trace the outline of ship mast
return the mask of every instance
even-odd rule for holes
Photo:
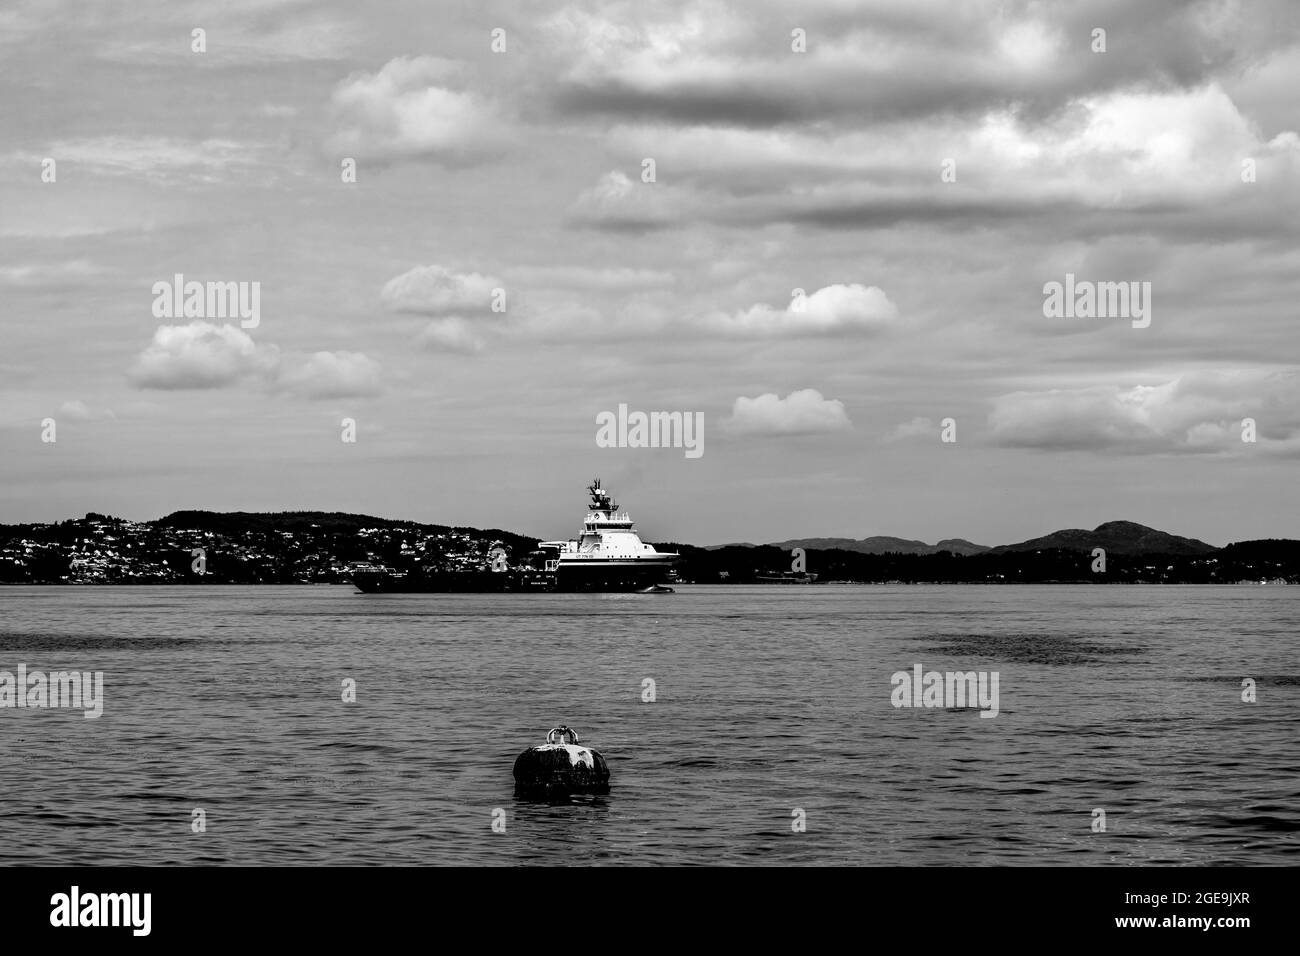
[[[594,511],[600,511],[611,512],[617,508],[617,504],[613,503],[609,495],[604,493],[600,479],[596,478],[593,483],[589,485],[588,490],[592,500],[591,509]]]

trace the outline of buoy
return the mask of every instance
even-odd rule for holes
[[[548,732],[545,745],[527,748],[516,760],[513,769],[517,790],[522,793],[547,795],[571,793],[607,793],[609,789],[609,771],[603,755],[593,750],[579,746],[577,734],[566,726],[559,726]]]

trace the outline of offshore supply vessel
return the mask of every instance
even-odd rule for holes
[[[565,541],[541,541],[526,564],[510,568],[503,549],[494,549],[490,566],[480,569],[455,571],[423,569],[402,572],[372,564],[354,564],[351,569],[351,580],[360,591],[368,593],[421,592],[490,592],[540,590],[557,591],[632,591],[663,592],[680,554],[660,551],[640,539],[632,520],[605,491],[598,477],[587,489],[591,500],[579,536]]]

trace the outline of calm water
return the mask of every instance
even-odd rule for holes
[[[301,864],[723,863],[728,864],[1295,864],[1300,858],[1300,587],[735,587],[681,587],[675,595],[359,595],[347,587],[0,587],[0,670],[103,670],[105,714],[88,721],[79,710],[0,709],[0,863]],[[511,769],[516,754],[565,722],[608,758],[613,792],[553,805],[514,799]],[[918,663],[928,669],[998,671],[1001,712],[892,708],[890,675]],[[1257,681],[1258,703],[1241,702],[1243,677]],[[356,680],[357,703],[341,702],[343,679]],[[1106,833],[1092,833],[1092,809],[1106,810]],[[792,832],[792,809],[805,810],[807,832]],[[195,807],[206,812],[206,833],[190,831]],[[655,680],[656,701],[642,702],[643,679]],[[491,830],[496,808],[505,810],[506,833]]]

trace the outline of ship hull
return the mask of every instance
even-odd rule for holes
[[[672,567],[670,563],[653,563],[585,561],[575,566],[562,562],[555,573],[555,591],[597,591],[610,592],[637,591],[666,582],[669,578]]]
[[[503,572],[475,571],[421,574],[417,573],[353,572],[352,582],[362,593],[490,593],[544,591],[579,592],[625,592],[638,591],[667,582],[672,566],[663,564],[604,562],[585,562],[579,568],[562,566],[555,571],[517,570]]]
[[[385,573],[381,572],[353,573],[352,582],[362,593],[489,593],[513,590],[518,576],[507,573],[487,571],[466,571],[422,574],[413,572],[403,573]]]

